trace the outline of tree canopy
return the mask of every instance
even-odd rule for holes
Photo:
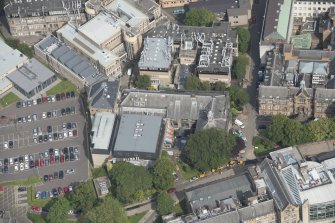
[[[229,160],[231,152],[236,144],[235,135],[228,133],[223,129],[211,128],[209,129],[201,130],[197,131],[191,136],[186,145],[185,155],[190,166],[192,166],[200,171],[204,171],[219,167],[226,163]]]
[[[185,24],[189,26],[207,26],[211,24],[216,18],[215,14],[212,12],[204,8],[199,8],[201,9],[192,9],[190,10],[186,13]]]
[[[151,85],[151,80],[150,76],[146,75],[139,75],[138,74],[137,79],[135,83],[135,86],[140,89],[148,89]]]
[[[130,163],[126,162],[119,162],[114,164],[111,172],[111,176],[112,188],[117,199],[122,202],[125,203],[142,200],[152,189],[152,177],[148,170],[144,167],[140,166],[136,166]]]
[[[227,84],[223,82],[219,81],[215,83],[214,88],[215,91],[222,91],[220,92],[227,90]]]
[[[236,78],[240,80],[244,78],[245,77],[247,65],[249,64],[249,58],[243,55],[239,55],[234,62],[233,67],[233,72]]]
[[[33,50],[30,46],[25,43],[19,43],[21,42],[17,39],[13,38],[6,38],[5,40],[6,44],[7,44],[11,47],[18,50],[22,53],[26,55],[28,58],[32,58],[33,56]]]
[[[231,107],[236,109],[241,110],[243,106],[247,104],[249,101],[249,96],[246,90],[242,88],[234,86],[230,86],[232,87],[229,87],[229,92],[231,104]]]
[[[172,213],[174,210],[174,203],[172,199],[166,191],[161,191],[157,197],[157,212],[161,215],[166,215]]]
[[[73,192],[68,194],[68,199],[70,202],[72,207],[76,210],[80,210],[83,212],[85,212],[93,208],[96,203],[97,203],[97,199],[96,195],[92,181],[87,181],[89,182],[81,183],[75,187]]]
[[[166,155],[162,155],[161,157],[156,163],[153,170],[153,182],[156,189],[161,190],[166,190],[174,185],[174,178],[173,174],[174,170],[174,164],[171,159],[167,156]]]
[[[68,213],[70,209],[70,204],[68,200],[64,197],[62,196],[58,196],[60,197],[54,198],[56,199],[51,206],[47,215],[46,220],[49,223],[61,223],[65,222],[68,217]]]
[[[119,202],[111,196],[109,195],[104,198],[100,204],[87,212],[80,220],[80,222],[87,223],[125,223],[129,222],[125,212],[123,208]]]
[[[238,26],[236,30],[238,35],[239,45],[239,52],[241,52],[243,54],[247,52],[249,47],[250,41],[250,32],[246,29],[242,27]]]

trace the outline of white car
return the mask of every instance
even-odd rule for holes
[[[52,102],[55,102],[56,101],[55,96],[52,96],[51,99]]]
[[[29,168],[29,163],[27,162],[25,162],[25,169],[28,170]]]
[[[68,135],[69,137],[73,137],[73,131],[71,130],[69,130]]]
[[[3,145],[4,145],[4,149],[8,149],[8,142],[6,140]]]
[[[19,171],[19,166],[17,165],[14,166],[14,170],[15,172]]]
[[[13,159],[14,158],[9,158],[9,165],[13,165],[14,164]]]
[[[59,149],[55,149],[54,152],[55,156],[59,156]]]
[[[47,116],[46,112],[43,112],[42,114],[42,118],[45,119]]]
[[[67,171],[66,169],[66,174],[71,174],[75,173],[75,170],[73,169],[68,169]]]
[[[74,190],[73,189],[72,185],[69,185],[68,188],[70,192]]]
[[[33,105],[37,105],[37,100],[35,98],[33,101]]]
[[[35,193],[35,199],[39,199],[40,195],[41,192],[39,191]]]
[[[20,163],[20,171],[23,171],[24,169],[24,164],[22,163]]]
[[[68,135],[66,131],[63,133],[63,137],[66,138],[68,137]]]
[[[27,155],[25,155],[25,162],[28,162],[29,160],[29,156]]]

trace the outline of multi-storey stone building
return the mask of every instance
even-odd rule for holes
[[[37,35],[37,36],[50,34],[60,28],[70,20],[74,21],[79,25],[86,21],[83,7],[80,0],[50,0],[46,1],[40,0],[5,0],[4,9],[5,14],[9,28],[10,33],[14,36],[24,36]]]

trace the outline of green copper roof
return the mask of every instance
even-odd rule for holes
[[[312,38],[311,34],[300,34],[302,35],[292,36],[291,44],[292,43],[294,48],[303,49],[309,49],[311,48]]]
[[[291,12],[292,0],[284,0],[284,2],[281,6],[279,17],[278,19],[277,32],[280,35],[285,39],[287,38],[289,22],[291,16]]]

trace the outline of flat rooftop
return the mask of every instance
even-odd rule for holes
[[[92,143],[94,145],[92,149],[95,150],[95,149],[100,150],[109,150],[110,141],[112,136],[115,119],[115,114],[114,114],[110,112],[97,112],[95,115],[92,126],[91,132],[93,132]]]
[[[172,60],[171,58],[171,54],[172,40],[165,38],[146,38],[144,41],[144,45],[138,65],[141,70],[164,69],[168,69],[170,66]]]
[[[23,64],[24,62],[28,60],[28,58],[19,51],[15,49],[15,50],[8,46],[5,42],[0,39],[0,76],[5,74],[12,70],[13,69],[15,69],[17,65]]]
[[[113,1],[108,5],[106,7],[107,9],[117,13],[120,17],[120,21],[121,20],[126,23],[131,27],[135,27],[141,23],[149,20],[148,16],[143,12],[139,9],[139,5],[135,5],[132,1],[126,0],[119,0],[117,1]]]
[[[83,25],[79,27],[78,31],[99,45],[105,42],[112,37],[117,34],[121,32],[121,29],[120,22],[116,19],[109,15],[105,13],[99,13],[99,14],[87,22]]]
[[[51,78],[56,74],[53,72],[41,63],[35,59],[33,58],[26,63],[24,65],[8,75],[7,78],[22,89],[27,92],[29,92],[41,85],[46,81]]]
[[[151,116],[132,114],[122,114],[116,140],[114,148],[114,151],[130,152],[156,153],[157,146],[161,129],[162,120],[162,116]]]
[[[76,31],[75,27],[69,24],[66,24],[56,32],[61,34],[65,39],[69,41],[78,48],[91,58],[93,58],[93,59],[104,67],[106,67],[115,62],[115,60],[119,59],[115,54],[106,49],[103,50],[94,45],[78,32]]]

